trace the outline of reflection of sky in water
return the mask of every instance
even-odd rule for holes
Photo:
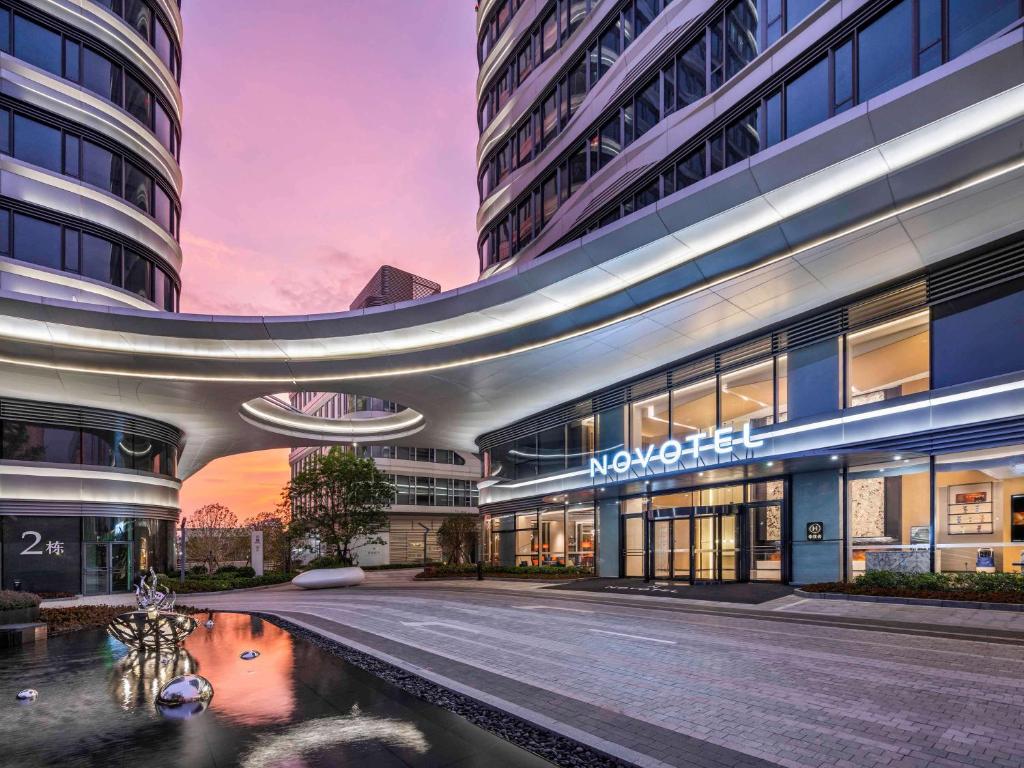
[[[267,623],[246,615],[217,613],[212,630],[200,623],[179,654],[164,660],[134,657],[125,647],[98,630],[76,633],[14,651],[0,651],[0,765],[27,768],[62,766],[130,765],[151,768],[188,766],[192,768],[311,768],[324,765],[393,766],[446,764],[461,761],[482,765],[548,765],[450,714],[418,700]],[[159,716],[154,702],[160,686],[172,677],[189,672],[204,675],[215,690],[209,709],[187,720],[170,720]],[[39,699],[30,705],[14,701],[16,692],[29,687],[39,690]],[[250,647],[261,652],[257,660],[245,661],[238,656]]]

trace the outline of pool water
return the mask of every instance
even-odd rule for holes
[[[12,651],[0,651],[0,765],[30,768],[34,766],[123,766],[127,768],[197,767],[288,768],[426,766],[551,766],[547,762],[504,741],[449,712],[419,699],[263,620],[243,614],[215,613],[212,629],[201,624],[185,642],[182,653],[163,664],[133,657],[125,646],[98,630],[77,632]],[[210,680],[215,693],[206,711],[185,718],[186,710],[158,709],[155,699],[161,685],[176,674],[198,673]],[[35,702],[16,701],[18,690],[34,687],[40,694]],[[252,661],[241,660],[240,653],[253,648],[261,654]]]

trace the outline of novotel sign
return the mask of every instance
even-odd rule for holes
[[[660,446],[650,445],[645,449],[637,448],[630,452],[624,449],[590,458],[589,473],[591,478],[608,475],[609,471],[619,474],[627,472],[634,466],[639,466],[641,472],[645,472],[652,461],[656,461],[665,466],[674,465],[687,458],[697,459],[702,451],[713,451],[717,455],[731,454],[737,446],[752,450],[765,445],[763,440],[751,436],[751,423],[746,422],[739,433],[735,432],[732,427],[723,427],[716,429],[711,433],[699,432],[690,435],[682,440],[670,439],[664,442]]]

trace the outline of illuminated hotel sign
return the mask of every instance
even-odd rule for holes
[[[664,442],[659,446],[651,445],[645,449],[637,448],[632,451],[620,450],[590,459],[589,468],[590,477],[607,476],[610,471],[619,474],[627,472],[634,466],[639,466],[641,472],[645,472],[653,460],[665,466],[674,465],[687,458],[697,459],[702,451],[713,451],[717,455],[731,454],[736,447],[752,449],[762,446],[765,441],[751,437],[751,426],[748,422],[743,425],[742,432],[738,434],[730,427],[719,428],[710,434],[700,432],[689,435],[682,441],[671,439]]]

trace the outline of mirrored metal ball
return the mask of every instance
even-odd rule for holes
[[[171,706],[175,706],[209,701],[213,694],[213,689],[208,680],[201,676],[188,674],[174,678],[161,688],[158,697],[158,703]]]
[[[260,655],[259,651],[255,650],[246,650],[240,654],[240,658],[244,660],[252,660],[256,658]]]
[[[18,692],[17,697],[18,700],[27,701],[35,700],[38,696],[38,692],[34,689],[25,689]]]
[[[205,711],[208,706],[208,701],[199,701],[186,704],[178,705],[157,704],[157,710],[165,719],[174,720],[186,720],[198,715]]]
[[[212,629],[214,626],[214,621],[211,617],[204,622],[204,626],[208,629]]]

